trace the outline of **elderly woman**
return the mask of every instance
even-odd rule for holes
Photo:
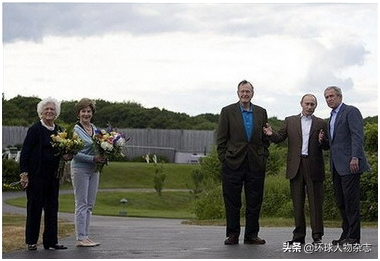
[[[74,156],[71,166],[71,175],[75,198],[75,222],[77,242],[77,247],[92,247],[100,245],[89,238],[89,232],[90,220],[95,201],[99,183],[99,173],[97,170],[96,163],[106,163],[106,158],[96,154],[93,144],[93,138],[96,127],[91,122],[93,116],[95,112],[95,102],[87,98],[83,98],[77,103],[75,108],[78,120],[74,128],[74,130],[82,140],[84,143],[84,147],[78,154]]]
[[[54,123],[60,113],[60,103],[55,99],[49,97],[39,102],[37,106],[37,112],[41,120],[32,125],[28,130],[25,140],[24,140],[20,158],[21,180],[21,184],[26,191],[27,199],[26,238],[26,242],[29,250],[36,250],[38,241],[42,214],[42,208],[44,211],[44,222],[43,243],[44,249],[68,249],[64,245],[58,244],[57,231],[58,202],[59,188],[59,181],[56,177],[60,158],[55,152],[51,144],[51,136],[62,129]],[[64,155],[64,160],[70,160],[70,155]]]

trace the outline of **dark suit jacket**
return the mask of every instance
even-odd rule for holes
[[[286,179],[293,179],[296,175],[300,166],[302,145],[301,115],[297,115],[290,116],[285,119],[284,125],[277,133],[273,131],[273,134],[270,138],[272,142],[278,143],[283,141],[288,137],[288,149],[287,162]],[[328,149],[328,144],[326,143],[320,146],[318,139],[319,132],[322,128],[325,133],[327,133],[327,122],[320,118],[316,117],[313,114],[311,123],[308,151],[309,172],[311,176],[312,180],[324,180],[325,176],[324,163],[322,149]]]
[[[236,170],[242,163],[246,157],[248,158],[250,167],[253,172],[264,173],[268,156],[269,155],[268,148],[270,144],[269,138],[264,135],[262,130],[268,121],[267,114],[265,109],[256,105],[252,105],[253,111],[253,124],[254,124],[250,141],[247,140],[244,123],[240,107],[240,102],[224,107],[221,111],[219,119],[216,142],[219,159],[221,162],[225,162],[229,168]]]
[[[37,176],[42,177],[42,171],[44,167],[43,161],[48,161],[50,166],[55,166],[58,170],[59,158],[61,157],[55,155],[56,152],[50,144],[51,140],[50,134],[57,134],[58,131],[62,131],[62,129],[59,125],[55,125],[56,127],[54,131],[50,133],[45,127],[44,128],[39,120],[31,126],[28,130],[25,138],[23,144],[20,157],[20,168],[21,172],[28,172],[29,178],[32,179]],[[51,147],[50,151],[46,147]],[[46,155],[43,155],[43,151],[45,151]]]
[[[352,157],[357,157],[359,160],[359,169],[358,173],[362,173],[370,169],[364,151],[364,140],[363,119],[361,113],[356,107],[343,104],[342,105],[336,118],[334,128],[334,134],[331,138],[329,130],[328,134],[330,146],[330,162],[331,170],[333,170],[333,165],[340,175],[347,175],[351,174],[349,167]],[[330,129],[330,123],[327,128]]]

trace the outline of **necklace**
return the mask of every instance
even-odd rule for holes
[[[89,133],[91,136],[92,132],[92,126],[91,125],[87,126],[83,124],[82,125],[88,134]]]

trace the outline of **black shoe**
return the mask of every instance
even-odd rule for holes
[[[321,244],[322,242],[322,238],[320,237],[317,237],[313,238],[313,243],[316,244]]]
[[[336,240],[333,240],[332,243],[334,245],[342,244],[342,241],[346,240],[344,239],[340,239]]]
[[[37,245],[35,244],[28,244],[28,250],[33,251],[33,250],[37,250]]]
[[[224,242],[225,245],[234,245],[239,243],[239,236],[235,235],[231,236],[229,236]]]
[[[244,244],[265,244],[266,242],[265,240],[260,238],[257,236],[250,238],[245,238],[244,240]]]
[[[360,244],[360,240],[358,239],[347,238],[347,239],[342,240],[340,244]]]
[[[299,238],[297,239],[292,239],[292,240],[285,242],[288,243],[289,245],[293,245],[295,243],[305,244],[305,239],[303,238]]]
[[[63,245],[59,244],[51,245],[45,245],[44,243],[44,249],[48,250],[48,249],[52,248],[58,250],[62,250],[67,249],[67,247]]]

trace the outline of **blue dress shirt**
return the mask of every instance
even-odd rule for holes
[[[240,104],[240,107],[243,119],[246,135],[248,141],[250,141],[251,135],[252,135],[253,125],[253,109],[252,105],[251,105],[249,110],[245,110]]]
[[[337,108],[332,110],[331,112],[330,123],[330,135],[331,139],[333,138],[335,125],[336,118],[339,111],[343,103],[341,103]]]

